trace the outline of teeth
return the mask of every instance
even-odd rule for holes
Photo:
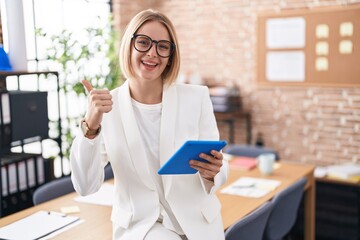
[[[156,66],[158,64],[154,63],[148,62],[143,61],[143,63],[147,65]]]

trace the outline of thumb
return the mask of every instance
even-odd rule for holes
[[[90,92],[93,88],[90,82],[86,80],[83,80],[81,81],[83,85],[88,92]]]

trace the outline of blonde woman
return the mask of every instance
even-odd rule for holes
[[[122,38],[120,53],[120,64],[124,75],[127,79],[124,84],[112,91],[93,89],[89,82],[83,80],[83,85],[89,92],[87,113],[81,123],[81,128],[73,143],[71,153],[72,181],[77,192],[84,195],[96,192],[104,181],[104,166],[110,161],[114,174],[115,196],[111,219],[113,223],[113,239],[132,240],[178,240],[182,239],[197,240],[224,240],[224,235],[219,202],[214,193],[227,179],[227,167],[221,152],[212,151],[210,155],[202,155],[209,163],[192,160],[189,164],[199,172],[195,174],[185,175],[158,175],[157,171],[186,140],[219,140],[219,135],[208,90],[205,86],[180,85],[175,83],[179,71],[180,61],[179,45],[173,25],[165,15],[150,9],[138,13],[130,22]],[[102,157],[103,146],[107,157]]]

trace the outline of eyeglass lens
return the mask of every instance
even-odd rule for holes
[[[135,35],[134,38],[135,39],[134,43],[135,49],[139,51],[140,52],[146,52],[150,50],[153,42],[156,44],[156,50],[157,54],[161,57],[169,57],[172,53],[173,49],[173,45],[174,44],[169,41],[165,40],[156,41],[145,35]]]

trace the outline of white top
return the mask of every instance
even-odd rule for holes
[[[136,118],[138,127],[140,131],[142,141],[145,148],[146,154],[148,155],[149,163],[150,173],[154,182],[159,198],[161,208],[161,212],[159,215],[159,220],[162,220],[164,214],[167,214],[171,220],[173,226],[165,226],[170,228],[179,234],[184,234],[170,207],[164,196],[164,189],[161,177],[157,172],[160,167],[159,153],[160,135],[161,115],[162,105],[161,103],[155,104],[144,104],[132,99],[132,104],[134,109],[134,113]]]

